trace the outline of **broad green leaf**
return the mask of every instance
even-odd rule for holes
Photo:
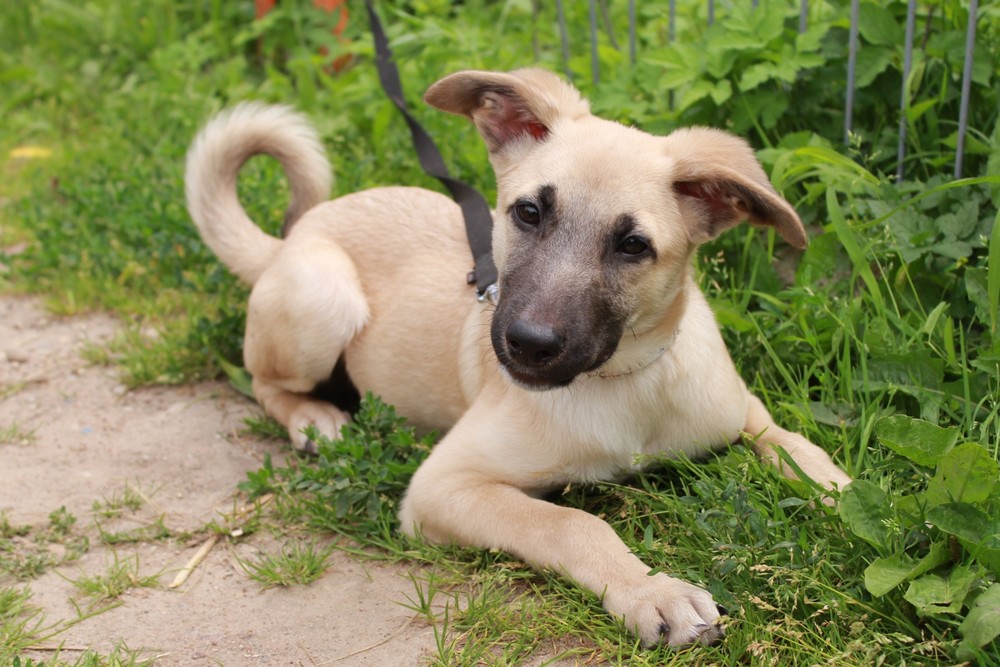
[[[856,79],[856,87],[863,88],[869,86],[877,76],[886,70],[893,61],[893,48],[878,46],[870,46],[859,51],[857,56]]]
[[[715,85],[711,93],[711,97],[717,105],[722,105],[732,94],[732,84],[727,80],[720,80]]]
[[[942,316],[948,309],[950,305],[948,302],[940,302],[928,315],[924,323],[920,328],[920,333],[929,335],[933,334]]]
[[[714,89],[714,83],[705,79],[700,79],[695,81],[680,93],[678,101],[678,109],[682,110],[687,108],[713,93]]]
[[[802,52],[809,52],[818,50],[822,46],[822,41],[830,29],[830,25],[822,22],[812,22],[804,33],[798,33],[796,36],[795,46],[797,51]]]
[[[980,594],[970,606],[970,610],[965,619],[959,627],[959,631],[967,642],[979,647],[986,645],[1000,634],[1000,583],[993,583],[986,591]]]
[[[674,89],[693,81],[698,78],[699,74],[696,70],[678,68],[676,69],[670,69],[665,69],[661,77],[660,82],[663,87],[667,89]]]
[[[913,605],[920,616],[957,613],[961,608],[973,584],[978,578],[978,574],[965,566],[955,566],[947,577],[928,574],[912,581],[904,594],[904,598]]]
[[[907,580],[914,578],[948,562],[950,556],[948,547],[940,543],[934,543],[931,547],[929,553],[920,560],[915,560],[909,556],[901,553],[885,558],[879,558],[868,566],[865,571],[865,586],[867,590],[877,597],[883,595]]]
[[[978,200],[970,200],[965,202],[956,209],[946,214],[939,216],[936,220],[936,226],[946,239],[967,239],[975,233],[980,221]]]
[[[885,354],[873,355],[868,364],[868,379],[867,384],[860,379],[855,380],[859,387],[867,391],[873,391],[881,389],[893,389],[907,393],[917,399],[920,404],[921,416],[930,421],[936,421],[939,413],[942,400],[942,384],[944,376],[944,362],[941,358],[932,356],[929,351],[918,349],[909,350],[906,354]]]
[[[903,42],[904,35],[903,30],[891,11],[881,6],[866,2],[859,5],[859,31],[866,41],[873,45],[894,46]]]
[[[964,151],[966,154],[989,155],[991,151],[990,144],[979,139],[975,135],[971,133],[965,136]],[[956,131],[940,139],[940,144],[945,147],[952,150],[957,149],[960,134]]]
[[[902,415],[879,418],[874,427],[875,434],[879,442],[899,454],[921,465],[931,467],[937,464],[943,455],[953,448],[960,434],[958,427],[943,428],[925,421]]]
[[[890,536],[887,523],[892,517],[892,511],[886,494],[878,487],[872,483],[864,480],[856,480],[847,487],[841,497],[839,507],[840,516],[854,534],[875,546],[884,549]]]
[[[740,54],[736,51],[732,51],[728,50],[709,50],[703,53],[705,66],[705,70],[712,78],[721,79],[729,74],[737,58]]]
[[[916,561],[905,554],[900,553],[886,558],[878,558],[868,566],[864,573],[864,581],[866,589],[876,597],[883,595],[908,579],[910,573],[915,568]]]
[[[252,383],[252,377],[246,369],[230,363],[220,356],[217,356],[216,360],[226,375],[232,387],[242,394],[252,399],[253,398]]]
[[[958,502],[944,504],[933,507],[927,512],[927,522],[946,533],[956,536],[975,551],[975,547],[983,547],[987,549],[1000,549],[1000,518],[991,516],[981,509],[969,503]]]
[[[774,78],[777,66],[773,63],[764,61],[753,64],[744,71],[738,85],[739,89],[743,92],[747,92],[755,88],[766,81]]]
[[[906,111],[906,115],[909,122],[913,123],[923,116],[929,109],[940,103],[940,99],[933,98],[928,100],[924,100],[908,107]]]
[[[784,12],[781,3],[764,3],[763,7],[759,7],[751,11],[750,17],[754,24],[754,31],[762,42],[768,42],[782,36],[784,29]]]
[[[975,443],[966,443],[955,448],[945,454],[938,464],[934,478],[930,481],[925,497],[930,506],[959,502],[980,503],[989,498],[1000,476],[997,463],[986,449]]]

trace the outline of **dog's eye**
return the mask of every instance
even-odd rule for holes
[[[534,226],[538,225],[540,221],[541,215],[537,206],[529,202],[521,202],[514,205],[513,212],[517,221],[527,225]]]
[[[620,242],[616,250],[620,253],[629,256],[636,257],[644,254],[651,249],[649,243],[643,238],[636,236],[629,236]]]

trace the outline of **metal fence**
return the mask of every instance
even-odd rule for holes
[[[958,134],[953,173],[955,179],[961,178],[966,138],[978,9],[978,0],[970,0],[962,78],[958,125]],[[904,47],[903,85],[900,94],[897,163],[897,178],[903,179],[907,132],[906,113],[908,108],[907,81],[911,71],[917,0],[908,0]],[[848,143],[853,126],[853,111],[858,50],[859,14],[860,0],[851,0],[845,104],[844,143]],[[606,0],[589,0],[591,75],[595,84],[600,82],[600,69],[598,57],[598,40],[599,24],[603,21],[612,46],[619,49],[611,30]],[[564,65],[569,73],[569,42],[565,14],[562,0],[555,0]],[[636,0],[628,0],[629,59],[634,63],[637,57],[636,32]],[[675,39],[676,0],[669,0],[668,38],[671,42]],[[809,0],[800,0],[799,31],[804,33],[808,26]],[[707,22],[710,26],[716,19],[715,0],[705,0],[707,4]],[[750,0],[753,9],[758,6],[759,0]]]

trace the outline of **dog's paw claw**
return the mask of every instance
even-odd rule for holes
[[[724,635],[722,627],[718,625],[719,615],[717,606],[710,593],[693,585],[661,574],[651,577],[647,576],[640,585],[626,590],[623,596],[605,595],[605,605],[609,611],[618,616],[638,635],[643,646],[649,648],[662,644],[675,648],[696,644],[709,645],[718,642]]]
[[[349,421],[349,416],[331,404],[310,401],[302,404],[292,415],[287,426],[290,433],[294,448],[300,453],[313,454],[318,453],[318,445],[314,440],[306,436],[304,432],[308,427],[315,427],[320,435],[334,440],[340,432],[341,427]]]
[[[700,624],[694,627],[698,635],[697,641],[704,645],[712,645],[722,640],[725,635],[725,631],[724,627],[718,624],[711,625],[707,624]]]

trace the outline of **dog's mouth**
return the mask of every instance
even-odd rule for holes
[[[512,359],[506,350],[496,350],[497,357],[504,372],[520,387],[534,391],[544,391],[562,388],[571,384],[578,376],[595,371],[606,364],[614,354],[615,347],[601,352],[593,362],[587,365],[570,368],[563,366],[556,368],[536,368],[526,367]]]
[[[567,386],[576,378],[578,374],[574,374],[568,377],[561,377],[557,378],[541,376],[535,372],[527,372],[519,369],[514,365],[501,363],[501,367],[514,382],[523,388],[535,391],[543,391],[560,388]]]

